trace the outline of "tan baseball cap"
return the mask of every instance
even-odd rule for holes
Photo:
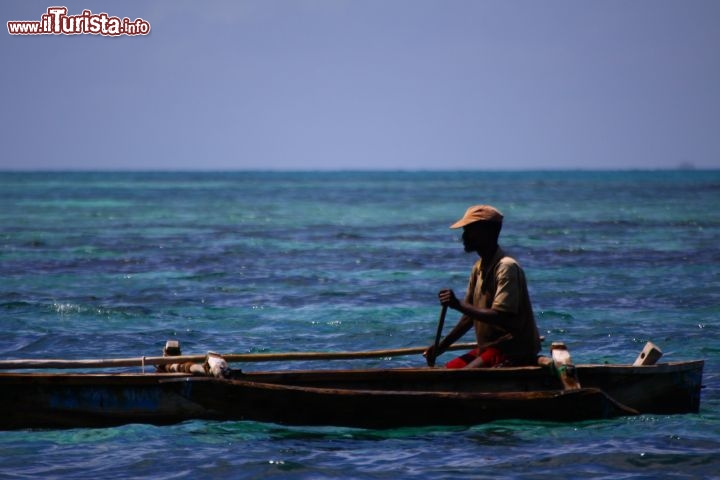
[[[449,227],[454,229],[463,227],[472,223],[480,221],[486,221],[502,223],[503,217],[502,213],[492,206],[486,205],[478,205],[468,208],[463,217]]]

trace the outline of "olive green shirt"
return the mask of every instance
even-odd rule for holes
[[[483,265],[482,259],[478,260],[472,268],[465,301],[479,308],[491,309],[503,314],[506,324],[501,327],[478,321],[474,321],[478,346],[495,340],[510,332],[513,338],[498,345],[501,351],[512,360],[522,363],[533,362],[540,349],[540,340],[531,305],[524,272],[515,259],[506,255],[499,246],[489,265]]]

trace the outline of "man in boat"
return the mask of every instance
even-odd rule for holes
[[[478,347],[471,351],[447,363],[448,368],[513,366],[537,364],[537,356],[540,350],[540,340],[531,305],[524,272],[516,260],[506,254],[497,243],[502,226],[503,215],[494,207],[487,205],[479,205],[468,208],[464,216],[449,228],[463,228],[462,241],[466,252],[476,252],[480,257],[472,269],[464,302],[460,301],[450,288],[439,291],[440,304],[461,312],[461,318],[449,334],[439,344],[437,353],[433,345],[424,353],[428,359],[437,357],[474,326]]]

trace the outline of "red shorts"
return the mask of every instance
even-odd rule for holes
[[[446,364],[446,368],[454,369],[463,368],[474,360],[479,357],[482,359],[482,367],[491,367],[496,366],[504,362],[506,359],[505,355],[498,349],[494,347],[489,347],[480,351],[476,348],[465,354],[450,361]]]

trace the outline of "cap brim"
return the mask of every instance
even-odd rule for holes
[[[457,229],[478,221],[478,220],[474,219],[462,218],[453,224],[448,228],[453,229]]]

